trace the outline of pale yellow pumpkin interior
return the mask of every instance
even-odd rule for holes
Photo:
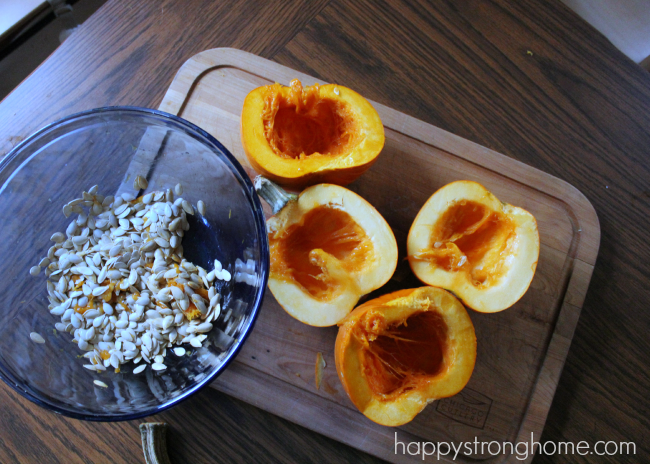
[[[374,251],[373,243],[365,232],[347,212],[328,205],[322,205],[308,211],[301,219],[300,223],[291,226],[278,238],[270,237],[271,259],[271,271],[274,277],[294,282],[302,287],[312,298],[322,301],[332,298],[339,286],[346,285],[346,282],[334,278],[327,270],[326,261],[329,257],[333,257],[339,266],[350,275],[362,269],[366,263],[371,261]]]

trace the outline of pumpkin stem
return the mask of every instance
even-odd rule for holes
[[[254,186],[258,195],[262,198],[271,206],[273,214],[277,214],[289,201],[294,201],[298,199],[297,195],[288,193],[275,183],[262,176],[257,176],[254,181]]]
[[[166,438],[167,424],[158,422],[156,423],[146,423],[140,424],[141,439],[146,463],[149,464],[171,464],[167,452]]]

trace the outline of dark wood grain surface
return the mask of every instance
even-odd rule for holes
[[[650,74],[627,58],[558,1],[456,1],[436,2],[396,0],[314,1],[110,0],[0,105],[0,156],[36,129],[64,115],[99,106],[124,104],[157,108],[177,69],[191,56],[208,48],[236,46],[315,76],[352,87],[365,96],[543,170],[572,183],[586,195],[598,211],[602,233],[599,260],[541,441],[635,441],[637,456],[537,456],[534,463],[643,462],[650,461],[650,429],[647,393],[650,389],[650,287],[647,281],[650,270]],[[376,459],[208,389],[174,409],[152,418],[170,423],[169,445],[172,462],[377,462]],[[137,422],[110,424],[85,423],[56,416],[22,398],[3,384],[0,388],[0,462],[143,463]]]

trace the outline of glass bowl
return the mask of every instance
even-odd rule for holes
[[[12,150],[0,164],[0,293],[3,297],[0,306],[0,377],[15,390],[33,402],[63,415],[86,420],[129,420],[160,412],[186,398],[214,380],[234,357],[252,329],[261,304],[268,277],[269,253],[262,207],[250,180],[239,163],[219,142],[203,130],[180,118],[160,111],[131,107],[111,107],[96,109],[67,117],[40,130]],[[153,371],[149,365],[143,373],[133,374],[134,363],[123,364],[119,373],[110,368],[100,373],[87,370],[82,365],[87,362],[69,332],[56,332],[55,325],[61,319],[48,311],[48,295],[44,272],[33,278],[28,271],[49,253],[51,235],[57,231],[65,232],[67,225],[78,215],[66,219],[62,212],[63,206],[97,184],[102,195],[121,193],[140,194],[174,187],[179,182],[183,187],[182,197],[195,206],[200,199],[206,203],[206,214],[191,216],[190,227],[182,241],[186,259],[211,271],[217,258],[233,277],[229,282],[219,281],[222,311],[200,349],[185,345],[189,353],[179,358],[169,349],[165,359],[166,371]],[[132,186],[136,174],[148,178],[148,189],[139,192]],[[44,344],[35,343],[29,336],[34,331],[46,339]],[[106,384],[107,388],[94,384],[95,379]]]

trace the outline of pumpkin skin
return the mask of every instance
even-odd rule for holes
[[[535,218],[526,210],[502,202],[480,184],[470,181],[458,181],[444,186],[432,195],[419,212],[409,232],[407,243],[408,258],[412,271],[423,283],[452,291],[467,306],[479,312],[491,313],[507,309],[519,300],[527,290],[534,276],[539,255],[539,235]]]
[[[380,287],[390,279],[396,267],[398,255],[396,241],[391,229],[381,215],[364,199],[346,188],[330,184],[318,184],[303,191],[296,200],[291,200],[273,217],[266,222],[269,236],[271,264],[268,286],[278,302],[288,314],[304,323],[314,326],[334,326],[353,309],[360,297]]]
[[[361,175],[373,164],[383,147],[385,139],[383,126],[376,111],[368,101],[351,89],[335,84],[321,85],[317,84],[303,88],[299,80],[293,80],[289,87],[275,84],[257,88],[249,93],[244,102],[241,120],[241,133],[243,148],[252,167],[265,177],[283,186],[299,189],[319,183],[346,185]]]
[[[343,387],[356,407],[368,418],[381,425],[398,426],[409,422],[432,401],[454,395],[464,388],[473,373],[476,357],[476,338],[473,325],[464,307],[451,293],[439,288],[425,287],[394,292],[362,304],[346,317],[340,325],[335,347],[336,368]]]

